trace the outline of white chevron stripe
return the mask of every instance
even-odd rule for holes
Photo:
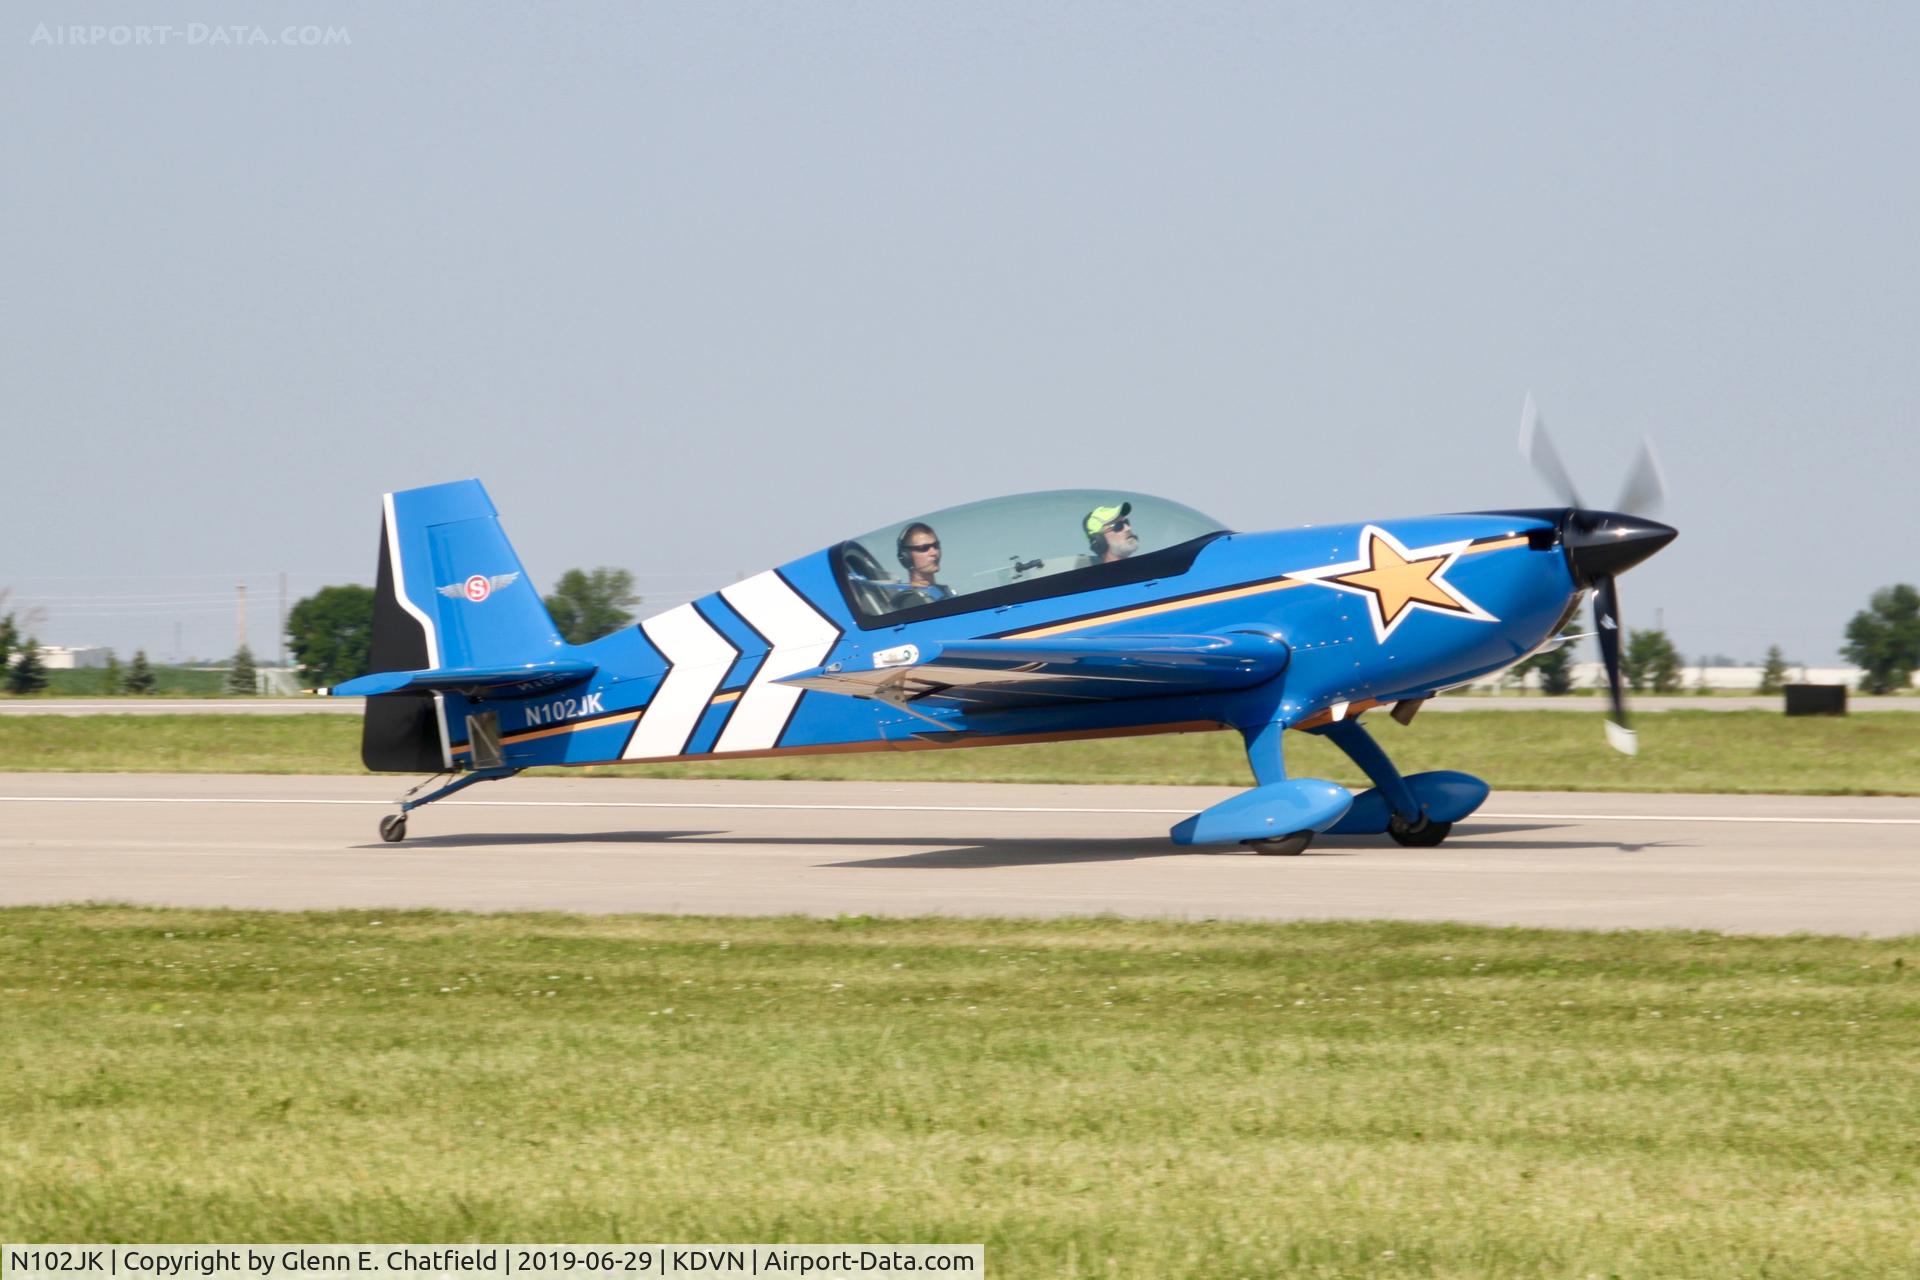
[[[714,746],[715,753],[771,749],[803,690],[771,681],[821,664],[841,631],[772,571],[767,571],[722,590],[722,598],[771,643],[771,648]]]
[[[642,622],[642,632],[670,663],[664,681],[648,705],[624,751],[623,759],[650,759],[680,755],[712,696],[739,652],[688,603]]]

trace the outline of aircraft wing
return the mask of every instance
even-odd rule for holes
[[[782,677],[780,684],[900,704],[926,702],[990,709],[1092,702],[1237,689],[1264,682],[1285,668],[1290,650],[1279,638],[1255,632],[1218,635],[1133,636],[1020,640],[978,639],[908,644]]]

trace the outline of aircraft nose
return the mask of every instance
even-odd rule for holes
[[[1665,524],[1637,516],[1613,512],[1574,510],[1570,515],[1563,539],[1568,561],[1574,577],[1583,586],[1591,586],[1600,578],[1613,576],[1632,568],[1662,549],[1677,536],[1677,530]]]

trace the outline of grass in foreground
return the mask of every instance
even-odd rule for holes
[[[1701,934],[1582,934],[1416,925],[1171,925],[1150,923],[599,918],[381,913],[285,915],[77,908],[0,911],[0,1237],[12,1241],[399,1240],[985,1241],[992,1276],[1909,1277],[1918,1272],[1920,1008],[1914,940],[1733,939]]]
[[[1920,796],[1920,713],[1887,712],[1791,719],[1769,712],[1658,712],[1637,717],[1642,755],[1626,760],[1605,747],[1599,717],[1564,712],[1482,712],[1427,713],[1406,728],[1376,714],[1367,723],[1406,773],[1449,767],[1479,774],[1501,789]],[[359,774],[359,720],[342,716],[119,716],[0,718],[0,771],[222,772]],[[1252,785],[1238,735],[1213,733],[951,751],[772,758],[700,764],[595,768],[590,775],[865,780]],[[1364,786],[1361,776],[1335,747],[1314,735],[1293,734],[1287,743],[1291,771]]]

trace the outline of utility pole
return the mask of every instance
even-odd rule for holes
[[[242,582],[237,585],[236,635],[236,651],[246,645],[246,584]]]
[[[286,666],[287,596],[287,576],[284,570],[279,573],[279,591],[278,666],[284,670]]]

